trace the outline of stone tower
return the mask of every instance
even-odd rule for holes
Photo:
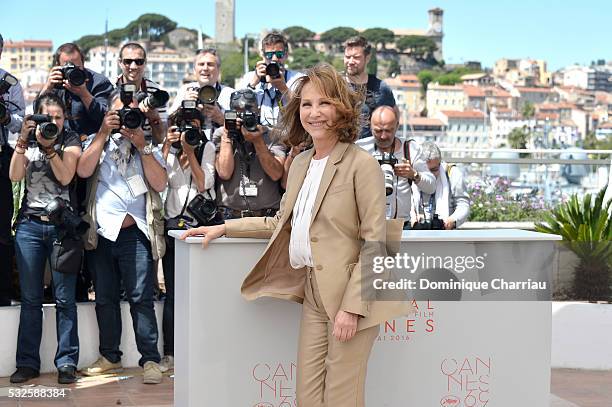
[[[216,18],[215,19],[215,42],[221,44],[234,42],[235,38],[235,0],[216,0],[215,7]]]
[[[443,58],[443,50],[442,46],[443,32],[443,10],[439,8],[435,8],[428,11],[429,17],[429,26],[427,31],[427,35],[433,40],[434,40],[438,48],[434,54],[434,58],[440,62]]]

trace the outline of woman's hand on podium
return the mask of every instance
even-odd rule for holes
[[[210,226],[203,226],[186,230],[179,239],[184,240],[188,237],[193,236],[198,236],[203,235],[204,237],[202,241],[202,247],[207,248],[209,243],[213,240],[222,236],[226,234],[226,228],[224,223],[220,225]]]

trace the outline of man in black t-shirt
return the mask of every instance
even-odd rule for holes
[[[364,100],[361,110],[361,129],[359,138],[371,137],[370,124],[371,113],[378,107],[384,105],[395,107],[396,103],[390,88],[383,82],[374,75],[367,74],[366,67],[370,60],[371,56],[371,47],[363,36],[356,36],[348,39],[344,44],[344,55],[345,77],[347,81],[352,88],[363,96]]]

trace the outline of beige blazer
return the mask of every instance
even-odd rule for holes
[[[371,264],[362,264],[359,254],[385,254],[387,238],[396,242],[400,241],[403,220],[388,224],[385,220],[385,193],[383,176],[378,163],[370,154],[353,144],[338,142],[332,151],[326,164],[314,205],[310,231],[310,240],[315,273],[324,307],[332,322],[339,309],[361,315],[358,324],[359,330],[373,326],[393,317],[407,314],[414,309],[409,301],[372,301],[362,295],[362,287],[370,287],[374,276]],[[226,237],[270,238],[267,248],[242,284],[242,295],[249,300],[267,296],[303,303],[306,269],[292,269],[289,258],[289,246],[292,211],[314,152],[313,148],[298,155],[290,167],[286,191],[280,203],[280,208],[275,217],[244,218],[226,221]],[[383,245],[362,245],[363,242],[379,242]]]

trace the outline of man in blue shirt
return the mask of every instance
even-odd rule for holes
[[[68,109],[69,115],[66,126],[81,136],[96,133],[100,127],[107,109],[107,99],[113,89],[111,82],[104,76],[84,67],[84,56],[78,45],[71,43],[66,43],[59,47],[53,57],[53,66],[46,82],[41,91],[43,93],[51,91],[56,93],[62,97]],[[62,67],[67,64],[72,64],[85,73],[86,81],[81,86],[74,86],[62,73]]]
[[[25,109],[23,91],[20,84],[12,85],[5,94],[0,95],[0,99],[7,109],[4,117],[0,117],[0,305],[11,305],[12,283],[11,274],[12,268],[13,248],[11,228],[11,222],[13,214],[13,204],[12,185],[8,173],[13,152],[13,148],[8,144],[9,133],[19,134],[22,125]],[[0,80],[9,73],[0,68]],[[0,58],[3,50],[3,39],[0,34]]]

